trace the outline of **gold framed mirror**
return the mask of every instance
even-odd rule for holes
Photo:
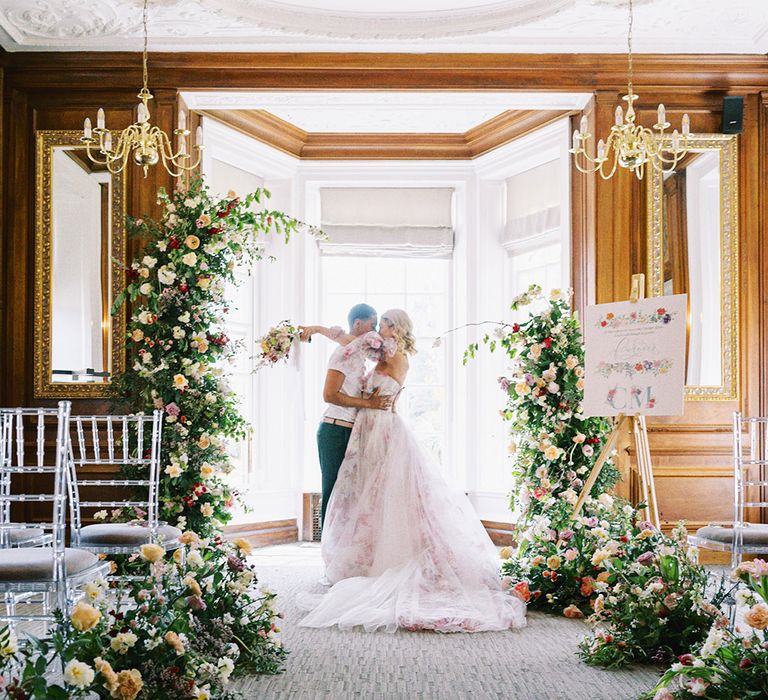
[[[688,293],[688,324],[686,358],[686,400],[737,400],[739,384],[739,363],[738,214],[738,181],[737,136],[721,134],[697,134],[689,138],[690,149],[672,173],[666,174],[649,169],[647,191],[647,260],[650,296]]]
[[[87,398],[108,396],[110,389],[110,378],[124,369],[125,312],[121,310],[114,318],[110,313],[113,301],[124,283],[114,262],[124,260],[126,248],[126,182],[123,174],[113,174],[89,160],[79,131],[39,130],[36,135],[36,211],[34,393],[35,398]]]

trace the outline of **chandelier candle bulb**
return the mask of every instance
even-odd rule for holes
[[[112,137],[111,132],[107,132],[104,137],[103,146],[102,152],[111,152],[112,148]]]
[[[105,114],[103,108],[99,108],[97,112],[97,129],[105,129]]]
[[[143,102],[138,104],[137,113],[137,118],[139,123],[146,123],[149,119],[149,114],[148,109]]]
[[[690,132],[690,119],[687,113],[683,115],[682,122],[682,132],[683,136],[689,136]]]
[[[186,131],[186,114],[184,110],[180,110],[178,114],[178,131]]]
[[[618,128],[622,125],[623,121],[623,111],[621,105],[617,105],[615,112],[615,124]]]
[[[584,136],[587,134],[588,126],[588,120],[586,116],[582,116],[580,122],[580,129],[579,129],[582,136]]]
[[[676,152],[680,151],[680,135],[676,128],[672,135],[672,152]]]
[[[198,148],[203,148],[203,131],[201,126],[198,126],[196,130],[195,141]]]
[[[600,139],[597,146],[597,160],[600,161],[605,158],[605,149],[606,147],[604,141]]]
[[[92,127],[90,118],[85,118],[84,123],[84,139],[92,139]]]
[[[661,128],[667,127],[666,120],[665,108],[663,104],[659,104],[657,111],[658,118],[657,121],[657,125]]]

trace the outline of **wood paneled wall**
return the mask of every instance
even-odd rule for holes
[[[656,103],[663,102],[675,123],[687,110],[695,132],[716,132],[720,129],[722,97],[741,94],[745,99],[744,130],[739,142],[741,394],[738,402],[689,402],[683,417],[652,423],[651,442],[662,516],[670,522],[684,516],[694,524],[730,517],[729,425],[731,412],[737,408],[749,414],[768,414],[768,103],[768,56],[639,55],[635,60],[635,88],[640,96],[640,121],[651,124]],[[587,110],[593,133],[607,133],[625,81],[625,57],[613,55],[347,54],[237,54],[177,53],[150,55],[153,120],[168,130],[173,126],[179,89],[485,90],[572,91],[593,93],[594,98]],[[4,206],[0,220],[2,243],[0,405],[31,405],[32,397],[34,234],[34,133],[36,129],[75,129],[101,105],[107,109],[108,126],[121,127],[134,120],[141,71],[139,55],[127,53],[51,54],[0,54],[2,93],[0,178]],[[645,270],[644,187],[632,175],[622,172],[609,181],[574,175],[574,272],[577,306],[628,298],[631,274]],[[129,212],[136,215],[154,212],[156,187],[172,183],[156,168],[145,181],[137,169],[130,173]],[[99,407],[84,401],[75,409],[82,413]]]

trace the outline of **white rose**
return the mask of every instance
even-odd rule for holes
[[[182,323],[189,323],[190,319],[190,313],[189,311],[185,311],[184,313],[179,316],[179,321]]]
[[[583,445],[582,450],[585,456],[589,457],[593,455],[594,451],[593,447],[590,445]]]
[[[555,382],[550,382],[547,388],[549,393],[556,394],[560,393],[560,385]]]
[[[194,266],[197,261],[197,255],[193,252],[189,252],[182,257],[182,262],[189,266]]]
[[[158,249],[162,252],[165,252],[167,248],[167,242],[165,241],[158,241],[157,245]]]
[[[88,665],[75,659],[73,659],[66,664],[63,675],[66,683],[76,688],[84,689],[90,686],[95,677],[95,671]]]
[[[151,283],[145,283],[140,286],[139,291],[142,295],[147,296],[151,294],[153,289]]]
[[[157,259],[148,255],[143,258],[142,263],[142,264],[148,268],[152,268],[156,265],[157,261]]]
[[[175,326],[172,330],[172,332],[174,339],[181,339],[185,337],[186,336],[186,332],[181,328],[179,326]]]
[[[176,279],[176,273],[166,265],[159,267],[158,274],[158,279],[161,284],[170,285],[174,283]]]

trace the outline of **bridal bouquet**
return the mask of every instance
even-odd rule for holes
[[[299,331],[297,327],[291,324],[289,320],[284,320],[274,327],[269,329],[267,333],[256,341],[257,346],[261,350],[256,356],[258,360],[257,365],[257,370],[266,366],[272,366],[276,364],[280,361],[287,361],[294,342],[298,336]]]

